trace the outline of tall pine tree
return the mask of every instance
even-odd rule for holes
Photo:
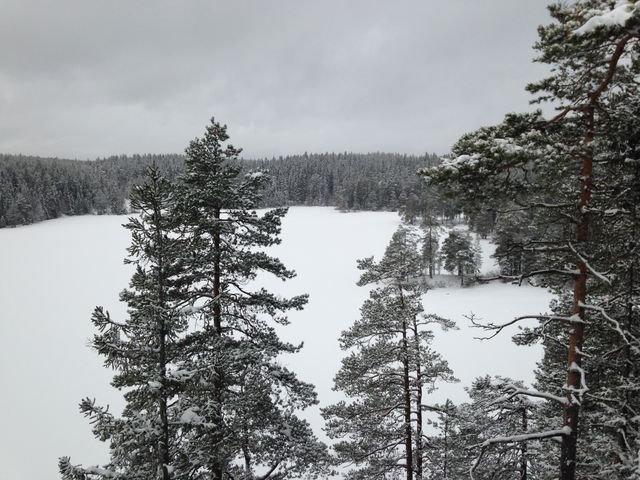
[[[303,474],[312,477],[323,471],[328,461],[326,447],[315,438],[307,423],[295,413],[317,402],[314,387],[301,381],[278,361],[281,354],[296,353],[301,347],[283,342],[277,336],[273,324],[287,324],[286,312],[291,309],[301,309],[307,301],[306,294],[286,299],[257,286],[257,273],[271,274],[285,281],[295,274],[263,250],[279,242],[281,219],[286,213],[286,208],[257,213],[261,191],[268,180],[266,172],[256,171],[242,175],[237,159],[240,150],[229,144],[226,127],[212,120],[203,137],[192,141],[186,151],[185,172],[178,184],[178,198],[175,211],[183,226],[188,243],[185,252],[187,268],[182,278],[185,285],[184,301],[188,302],[198,322],[198,328],[187,335],[183,342],[191,353],[183,366],[192,373],[178,404],[183,413],[185,460],[181,467],[183,472],[217,480],[225,478],[280,479]]]
[[[636,315],[627,307],[638,297],[634,277],[635,233],[634,209],[628,207],[637,159],[638,92],[637,88],[640,8],[636,1],[623,0],[616,2],[585,0],[567,4],[554,4],[549,8],[555,22],[539,29],[538,60],[553,66],[550,76],[528,87],[539,102],[550,101],[559,107],[557,116],[547,119],[539,113],[507,116],[503,123],[463,136],[454,147],[454,156],[438,168],[424,173],[437,183],[464,182],[464,188],[455,187],[460,199],[493,207],[497,202],[528,215],[535,227],[535,236],[523,245],[523,251],[537,254],[534,269],[523,272],[519,279],[536,276],[558,293],[560,301],[552,315],[544,316],[537,337],[547,342],[560,342],[564,359],[555,358],[545,365],[563,369],[562,375],[547,371],[547,378],[563,376],[556,388],[537,393],[548,399],[562,416],[561,423],[537,435],[560,438],[559,479],[572,480],[614,466],[626,476],[635,468],[629,459],[637,455],[637,420],[630,412],[631,392],[637,390],[636,355],[638,343]],[[602,449],[591,449],[590,431],[596,422],[580,415],[595,404],[611,426],[618,425],[618,446],[606,459],[596,453]],[[626,352],[616,356],[622,367],[624,380],[611,382],[613,376],[598,377],[611,352]],[[609,382],[610,391],[603,396],[591,389],[603,381]],[[617,247],[615,238],[625,239]],[[602,348],[613,339],[610,349]]]

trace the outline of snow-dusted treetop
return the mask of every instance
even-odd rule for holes
[[[576,34],[581,35],[590,33],[601,27],[626,27],[632,18],[640,19],[640,4],[630,0],[617,0],[613,8],[608,8],[605,4],[605,8],[593,9],[587,12],[587,16],[590,16],[586,23],[575,31]]]
[[[473,153],[472,155],[466,154],[459,155],[453,158],[443,157],[442,162],[439,168],[450,169],[456,169],[464,165],[466,166],[473,167],[477,166],[483,158],[481,154]],[[523,147],[514,143],[513,141],[501,138],[494,138],[491,145],[492,149],[491,153],[505,155],[517,153],[522,151]]]

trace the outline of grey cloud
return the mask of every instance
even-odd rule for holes
[[[547,21],[543,3],[524,0],[376,1],[192,1],[5,0],[0,7],[0,42],[6,46],[0,52],[0,151],[88,158],[118,153],[183,151],[187,141],[201,133],[210,115],[228,124],[234,143],[244,147],[247,156],[274,155],[308,151],[354,150],[361,151],[381,150],[406,152],[447,151],[459,135],[482,124],[498,121],[505,111],[528,109],[524,84],[541,76],[545,70],[530,63],[537,24]]]

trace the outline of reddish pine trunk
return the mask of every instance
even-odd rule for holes
[[[560,480],[575,480],[579,413],[579,404],[574,398],[574,392],[582,387],[580,368],[582,364],[582,352],[584,337],[585,304],[587,296],[587,265],[579,258],[575,265],[578,273],[574,283],[572,314],[579,320],[571,323],[567,364],[568,369],[566,382],[568,403],[564,412],[564,426],[569,428],[570,432],[562,437],[560,467]],[[595,130],[595,113],[601,94],[607,90],[616,72],[618,63],[626,45],[633,36],[627,35],[619,41],[609,62],[606,76],[596,89],[589,95],[588,104],[583,108],[584,116],[585,134],[583,140],[586,148],[582,159],[579,202],[578,207],[578,223],[576,231],[576,243],[578,249],[589,240],[589,220],[587,211],[592,194],[593,157],[594,153],[591,144],[594,138]]]
[[[584,262],[579,260],[576,264],[578,274],[574,282],[572,315],[578,320],[570,324],[569,346],[568,350],[566,387],[567,391],[567,403],[564,414],[564,426],[569,428],[570,432],[562,437],[560,471],[560,480],[575,480],[579,411],[579,399],[576,392],[582,388],[582,378],[579,370],[582,364],[582,352],[584,336],[585,305],[587,293],[587,268]],[[588,241],[589,231],[589,220],[587,211],[592,194],[592,184],[593,152],[589,144],[593,140],[594,118],[594,110],[591,106],[585,113],[586,133],[584,141],[588,148],[582,158],[580,199],[578,205],[579,221],[576,232],[576,242],[577,248]]]
[[[445,418],[443,441],[444,456],[443,454],[443,475],[442,480],[448,480],[448,456],[449,450],[448,439],[449,419],[449,415],[448,410],[445,416]],[[448,404],[447,407],[448,409]]]
[[[527,443],[523,442],[521,447],[520,470],[520,480],[527,480]],[[523,404],[522,415],[522,425],[523,433],[526,433],[528,431],[528,427],[527,408]]]

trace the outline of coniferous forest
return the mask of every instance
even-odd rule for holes
[[[86,161],[53,159],[0,154],[0,227],[23,225],[67,215],[100,214],[122,214],[128,212],[127,201],[133,186],[144,183],[146,168],[154,164],[167,179],[174,180],[184,169],[185,156],[181,155],[146,155],[122,156]],[[266,207],[299,205],[320,206],[334,206],[342,210],[385,210],[398,211],[406,205],[415,211],[426,194],[416,173],[418,168],[436,165],[438,157],[432,154],[420,157],[395,154],[374,153],[310,154],[303,155],[259,160],[238,160],[245,172],[257,168],[270,171],[270,182],[265,186],[260,205]],[[439,206],[447,216],[453,214],[452,201],[441,200]]]
[[[111,384],[123,394],[124,410],[115,413],[88,394],[79,404],[96,438],[109,444],[109,462],[94,467],[65,455],[58,460],[62,480],[270,480],[342,478],[349,480],[640,480],[640,76],[640,1],[579,0],[550,5],[551,23],[539,27],[535,61],[547,66],[547,75],[526,85],[536,110],[505,114],[503,121],[462,135],[445,157],[375,153],[311,154],[259,160],[242,159],[225,126],[214,118],[180,155],[147,155],[79,161],[0,155],[0,227],[23,225],[66,215],[132,213],[125,227],[132,237],[125,261],[134,272],[119,299],[127,305],[127,318],[115,318],[99,305],[91,317],[95,333],[89,345],[115,373]],[[358,317],[349,321],[336,341],[344,354],[332,386],[341,399],[321,408],[327,443],[314,430],[303,413],[320,402],[312,379],[302,379],[282,362],[283,355],[296,356],[304,346],[283,340],[280,329],[289,325],[289,315],[306,307],[310,295],[283,296],[262,286],[264,275],[286,282],[297,274],[268,251],[281,242],[282,220],[291,206],[334,206],[342,210],[398,210],[402,219],[382,255],[358,260],[359,285],[367,292]],[[429,311],[428,292],[438,287],[442,271],[449,272],[450,288],[473,289],[493,282],[547,288],[555,297],[545,312],[523,310],[507,322],[468,315],[468,320],[489,343],[497,336],[512,335],[516,345],[541,345],[542,353],[531,386],[519,379],[484,374],[465,387],[467,402],[433,401],[432,394],[443,384],[458,380],[436,340],[437,332],[457,329],[457,322]],[[494,243],[498,271],[481,276],[480,239]]]

